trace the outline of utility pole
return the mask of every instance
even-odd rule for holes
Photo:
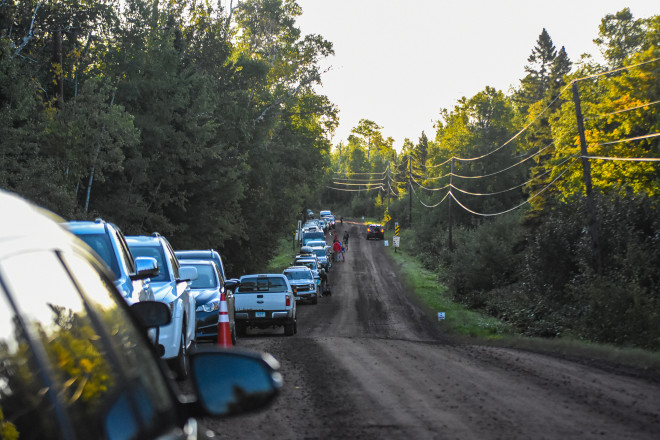
[[[453,228],[452,219],[452,198],[450,195],[448,202],[448,247],[450,252],[454,251],[453,250],[453,245],[452,226]],[[450,180],[449,184],[450,184],[449,190],[451,194],[451,191],[453,182],[454,166],[454,159],[452,156],[451,163]]]
[[[412,226],[412,186],[411,165],[411,157],[412,156],[408,155],[409,173],[409,228],[413,227]]]
[[[596,271],[599,275],[602,274],[602,260],[601,255],[598,228],[598,224],[595,209],[595,204],[593,198],[593,194],[589,159],[584,156],[588,156],[587,145],[584,130],[584,126],[580,100],[577,82],[573,82],[572,87],[573,97],[575,108],[581,150],[583,170],[583,180],[585,185],[586,195],[587,220],[591,239],[593,258]]]

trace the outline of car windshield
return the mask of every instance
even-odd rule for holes
[[[121,275],[117,259],[108,235],[104,234],[76,234],[77,236],[93,249],[110,268],[114,273],[116,278],[120,278]]]
[[[320,258],[326,258],[326,253],[325,249],[321,248],[317,249],[314,249],[314,253]]]
[[[160,246],[157,245],[153,246],[129,246],[132,253],[135,257],[151,257],[156,259],[159,267],[159,274],[150,280],[158,282],[161,281],[169,281],[170,277],[168,267],[165,261],[163,250]]]
[[[317,269],[315,261],[311,260],[307,260],[309,261],[296,261],[295,265],[304,266],[305,266],[311,269],[311,270],[315,270]]]
[[[236,293],[261,293],[280,292],[287,291],[287,287],[284,278],[278,277],[247,277],[242,279]]]
[[[285,271],[284,273],[286,277],[290,280],[296,281],[299,280],[312,280],[312,277],[310,272],[299,270],[295,270],[293,271]]]
[[[191,286],[192,289],[210,289],[214,288],[218,286],[218,282],[213,266],[206,264],[192,265],[194,264],[186,264],[185,262],[181,263],[186,266],[191,266],[197,268],[198,275],[197,279],[192,281]]]

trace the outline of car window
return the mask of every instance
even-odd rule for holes
[[[284,278],[278,277],[247,277],[241,279],[241,283],[235,293],[260,293],[279,292],[286,291],[287,287]]]
[[[112,285],[95,271],[89,263],[77,256],[69,255],[65,257],[76,276],[74,281],[58,256],[50,252],[23,253],[0,262],[3,288],[12,300],[8,303],[6,295],[0,295],[0,356],[2,360],[0,372],[0,405],[6,420],[10,420],[22,438],[61,438],[60,433],[75,433],[76,438],[97,438],[124,439],[135,438],[147,431],[159,430],[168,425],[165,418],[172,405],[166,386],[153,358],[148,357],[146,341],[132,325],[126,325],[129,318],[116,297],[111,294]],[[81,297],[78,286],[86,293],[94,307],[88,307]],[[41,282],[35,282],[33,271],[28,269],[39,267]]]
[[[218,282],[215,269],[212,265],[208,264],[196,264],[198,265],[186,264],[184,261],[183,265],[188,266],[192,266],[197,268],[198,275],[197,279],[192,281],[191,288],[196,289],[210,288],[214,288],[218,286]]]
[[[112,244],[108,235],[104,234],[76,234],[77,236],[93,249],[110,268],[117,279],[121,277],[121,274],[117,259],[114,252]]]
[[[124,261],[129,273],[132,274],[136,273],[136,268],[133,256],[122,234],[115,231],[114,232],[116,239],[116,243],[118,243],[119,247],[120,258]]]
[[[163,240],[164,242],[164,251],[169,261],[172,268],[174,279],[179,279],[179,271],[180,265],[176,256],[173,250],[170,245],[167,241]]]
[[[135,257],[151,257],[157,259],[159,270],[159,274],[156,276],[151,278],[151,280],[157,282],[164,281],[168,281],[171,279],[169,270],[162,247],[158,245],[150,246],[139,246],[135,245],[130,247],[130,250]]]
[[[296,271],[285,271],[284,273],[286,277],[290,280],[310,280],[313,278],[310,272],[298,270],[294,270]]]

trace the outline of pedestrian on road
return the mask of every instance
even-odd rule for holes
[[[342,261],[341,260],[341,249],[342,249],[341,245],[337,239],[336,238],[333,244],[333,251],[336,256],[338,262]]]
[[[348,249],[348,245],[349,235],[348,231],[345,231],[343,237],[343,242],[346,252]]]
[[[344,245],[341,245],[341,257],[343,262],[345,262],[345,250],[346,250]]]

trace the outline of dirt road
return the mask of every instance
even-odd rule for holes
[[[660,384],[631,374],[596,368],[554,357],[510,349],[451,343],[409,298],[385,252],[382,241],[367,241],[359,225],[344,223],[351,236],[345,262],[336,264],[329,276],[333,289],[332,297],[321,298],[318,305],[298,306],[298,335],[286,338],[280,330],[250,333],[239,341],[241,347],[270,352],[281,362],[285,385],[277,401],[265,411],[220,421],[204,421],[221,438],[258,439],[614,439],[657,439],[660,432]]]

